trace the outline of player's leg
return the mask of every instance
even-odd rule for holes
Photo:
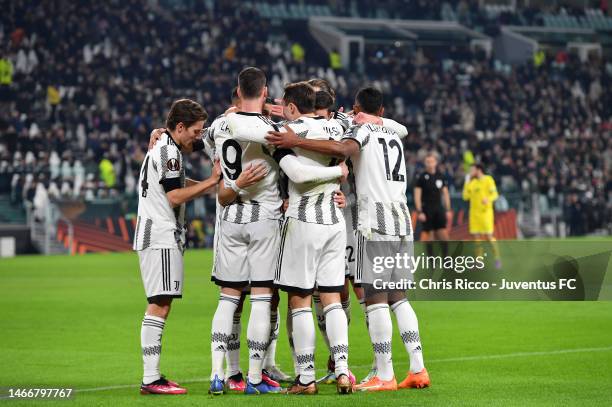
[[[435,220],[434,218],[435,212],[428,209],[428,207],[424,207],[423,209],[426,219],[425,221],[421,223],[422,230],[421,233],[420,240],[425,243],[426,252],[429,257],[434,256],[434,241],[436,240],[436,236],[434,230],[434,224]]]
[[[294,368],[294,374],[296,377],[299,375],[299,371],[298,367],[293,338],[293,321],[291,313],[291,309],[288,302],[287,307],[286,328],[290,350],[292,357]]]
[[[141,327],[141,343],[143,362],[143,378],[141,388],[141,394],[183,394],[187,391],[176,383],[164,378],[160,373],[160,362],[162,347],[162,338],[166,320],[170,311],[172,299],[182,297],[183,271],[182,251],[178,249],[147,249],[139,252],[140,267],[148,303]]]
[[[348,366],[348,323],[346,316],[342,308],[339,292],[321,292],[320,294],[324,312],[324,316],[330,343],[330,350],[334,365],[334,374],[336,378],[338,392],[342,395],[353,392],[354,376],[350,372]]]
[[[417,317],[406,296],[405,292],[401,291],[394,291],[389,294],[389,304],[391,309],[395,315],[399,331],[410,360],[410,367],[407,376],[398,386],[400,388],[419,388],[428,387],[430,383],[429,377],[424,364]]]
[[[221,287],[219,301],[213,317],[211,328],[211,380],[209,393],[217,395],[223,393],[225,388],[225,375],[223,364],[227,354],[234,329],[234,317],[240,303],[243,288],[249,284],[245,261],[247,253],[242,225],[222,221],[223,232],[220,237],[217,248],[215,275],[215,284]]]
[[[494,235],[494,216],[493,212],[490,213],[482,217],[482,238],[488,242],[493,252],[494,257],[495,261],[495,267],[500,270],[501,266],[501,260],[500,253],[497,241]]]
[[[226,361],[226,369],[225,376],[227,379],[226,383],[228,391],[243,392],[246,385],[241,371],[240,370],[240,353],[241,331],[241,316],[244,302],[250,289],[247,287],[242,290],[239,304],[235,312],[233,317],[232,332],[227,344]]]
[[[315,381],[315,366],[314,362],[315,342],[316,338],[315,333],[314,322],[311,305],[311,295],[306,292],[289,292],[289,304],[291,309],[291,313],[293,328],[293,340],[298,368],[298,374],[293,385],[287,391],[288,394],[305,394],[309,395],[318,393]]]
[[[320,293],[317,291],[315,291],[312,296],[313,302],[317,323],[317,325],[325,344],[328,351],[327,374],[321,378],[317,380],[317,384],[318,383],[332,384],[335,380],[333,361],[331,354],[330,343],[327,331],[325,317],[324,313],[323,306],[320,299]]]
[[[279,382],[291,382],[291,377],[282,371],[276,364],[276,349],[280,327],[280,316],[279,307],[280,297],[278,289],[274,289],[271,306],[270,323],[270,334],[268,347],[266,351],[263,367],[264,371],[264,374],[274,381]]]
[[[364,314],[364,318],[366,325],[366,329],[369,335],[369,323],[368,316],[366,310],[367,306],[366,303],[364,290],[361,284],[355,283],[353,274],[349,280],[352,286],[355,295],[358,301],[360,308]],[[369,381],[372,377],[376,376],[376,361],[373,354],[370,370],[366,376],[360,381],[360,384]]]
[[[366,310],[369,322],[368,328],[374,354],[376,367],[376,375],[372,377],[366,382],[356,386],[356,390],[367,391],[396,390],[397,388],[392,362],[391,344],[392,336],[392,323],[386,293],[382,293],[376,295],[368,296]]]
[[[289,217],[285,222],[281,235],[281,241],[274,285],[289,293],[289,304],[291,312],[291,328],[297,366],[296,378],[293,385],[286,392],[290,394],[316,394],[314,355],[315,343],[315,330],[312,312],[311,303],[315,285],[315,275],[317,263],[317,246],[321,244],[316,234],[310,231],[310,225]]]
[[[244,225],[249,240],[247,254],[248,269],[251,285],[251,311],[247,331],[247,342],[249,349],[249,365],[247,385],[244,393],[255,394],[280,391],[280,385],[276,382],[263,375],[263,364],[270,335],[270,329],[271,307],[275,269],[280,241],[278,220],[263,220]]]
[[[436,212],[433,221],[433,228],[434,226],[433,234],[441,249],[441,255],[444,257],[448,256],[448,242],[449,238],[448,234],[448,230],[446,226],[446,215],[443,209],[439,208]]]
[[[385,273],[375,274],[373,270],[373,258],[381,256],[391,256],[387,253],[388,247],[378,240],[385,240],[381,235],[374,233],[371,240],[366,240],[362,235],[358,234],[358,261],[356,272],[355,282],[362,284],[364,291],[369,332],[376,363],[377,374],[365,383],[357,384],[356,389],[362,391],[381,391],[398,389],[393,370],[391,348],[392,332],[392,323],[389,310],[387,292],[374,288],[374,280],[388,281],[389,277]]]
[[[345,289],[344,256],[346,245],[346,234],[344,225],[337,225],[315,225],[322,232],[316,234],[322,237],[327,236],[326,241],[320,253],[318,265],[316,272],[316,283],[320,293],[320,297],[323,308],[323,315],[330,344],[330,349],[334,364],[334,372],[337,382],[337,389],[340,394],[352,393],[354,378],[348,369],[348,321],[341,302],[341,294]]]

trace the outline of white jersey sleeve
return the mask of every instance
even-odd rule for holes
[[[231,133],[236,140],[246,142],[254,142],[262,144],[269,144],[265,138],[270,130],[283,131],[279,126],[270,119],[260,114],[248,114],[251,115],[256,115],[261,120],[250,121],[240,120],[240,116],[236,113],[232,113],[227,116],[227,124]]]
[[[408,132],[407,128],[403,125],[392,119],[384,118],[382,118],[383,126],[396,132],[400,139],[401,139],[405,138],[408,134]]]

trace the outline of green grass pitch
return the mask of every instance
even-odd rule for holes
[[[209,282],[211,251],[186,251],[186,288],[183,299],[175,303],[164,335],[162,372],[188,387],[189,395],[172,397],[138,395],[138,386],[141,376],[139,331],[145,304],[136,255],[132,253],[67,257],[29,256],[0,260],[0,387],[72,387],[79,390],[71,401],[45,403],[75,406],[114,405],[238,405],[328,406],[345,404],[390,406],[455,405],[550,405],[612,405],[612,302],[413,302],[419,318],[425,358],[434,385],[429,389],[346,396],[336,396],[334,386],[320,386],[320,396],[311,397],[227,395],[213,398],[207,394],[210,365],[210,325],[218,297],[217,288]],[[361,310],[353,298],[349,356],[352,369],[360,379],[367,373],[372,354]],[[282,322],[277,361],[285,371],[292,371],[291,359],[284,329],[286,299],[282,298]],[[403,380],[408,359],[396,331],[393,346],[396,377]],[[317,359],[319,374],[325,366],[326,353],[320,337],[317,344]],[[0,405],[33,405],[33,401],[0,400]],[[243,339],[246,329],[248,306],[243,313]],[[242,347],[242,367],[246,368],[246,348]]]

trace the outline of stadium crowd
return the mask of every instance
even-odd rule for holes
[[[96,199],[135,194],[139,167],[146,148],[150,129],[161,125],[172,100],[186,96],[202,102],[212,119],[226,109],[236,73],[246,65],[259,66],[270,74],[270,93],[279,98],[283,83],[311,77],[326,77],[338,92],[338,105],[349,109],[355,90],[365,82],[373,82],[386,93],[386,114],[411,128],[406,144],[409,175],[417,175],[425,151],[437,150],[452,191],[461,191],[465,166],[478,159],[497,178],[502,193],[539,194],[542,208],[562,207],[573,234],[587,233],[610,223],[612,195],[612,151],[609,141],[612,130],[612,64],[602,60],[581,61],[564,53],[548,56],[546,60],[514,67],[506,66],[477,52],[463,53],[450,49],[442,55],[429,55],[422,49],[413,54],[391,45],[367,50],[365,77],[328,66],[330,61],[296,55],[291,39],[276,36],[269,20],[255,17],[257,12],[233,2],[195,2],[190,12],[168,10],[152,2],[144,4],[136,0],[99,2],[33,1],[2,2],[0,38],[0,193],[10,193],[14,202],[34,199],[37,193],[56,199]],[[210,196],[196,211],[198,224],[190,232],[204,244],[214,216],[214,200]],[[193,178],[204,179],[210,171],[210,158],[193,153],[187,171]],[[434,13],[441,2],[410,2]]]

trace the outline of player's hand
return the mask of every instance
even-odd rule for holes
[[[264,163],[260,163],[254,166],[251,162],[247,167],[240,175],[237,179],[235,183],[238,188],[243,189],[251,186],[255,184],[265,177],[268,172],[268,168]]]
[[[353,119],[353,123],[358,124],[369,123],[376,124],[382,126],[383,122],[382,118],[379,117],[374,115],[368,114],[363,112],[359,112]]]
[[[419,212],[418,216],[418,220],[421,222],[426,222],[427,218],[425,214],[423,212]]]
[[[346,206],[346,198],[342,191],[338,190],[334,192],[334,194],[333,199],[336,205],[340,208],[345,208]]]
[[[284,125],[286,132],[274,131],[269,131],[266,139],[269,143],[279,148],[293,148],[297,146],[300,140],[296,133],[287,125]]]
[[[347,166],[345,162],[344,161],[339,164],[339,166],[342,171],[342,175],[340,179],[341,184],[342,183],[346,182],[348,177],[349,171]]]
[[[239,111],[239,108],[235,106],[231,106],[224,112],[224,116],[226,116],[230,114],[230,113],[234,113]]]
[[[222,176],[222,172],[219,159],[215,159],[213,164],[211,178],[214,179],[216,179],[218,183]]]
[[[284,118],[284,113],[283,106],[278,104],[265,104],[264,107],[269,113],[271,117],[272,116]]]
[[[488,198],[483,198],[482,200],[482,204],[485,205],[487,205],[489,202]]]
[[[287,210],[289,205],[289,200],[287,199],[283,199],[282,208],[282,212],[285,213],[286,213]]]
[[[167,130],[164,128],[155,128],[150,134],[150,138],[148,148],[148,150],[151,150],[159,139],[161,138],[161,135]]]

